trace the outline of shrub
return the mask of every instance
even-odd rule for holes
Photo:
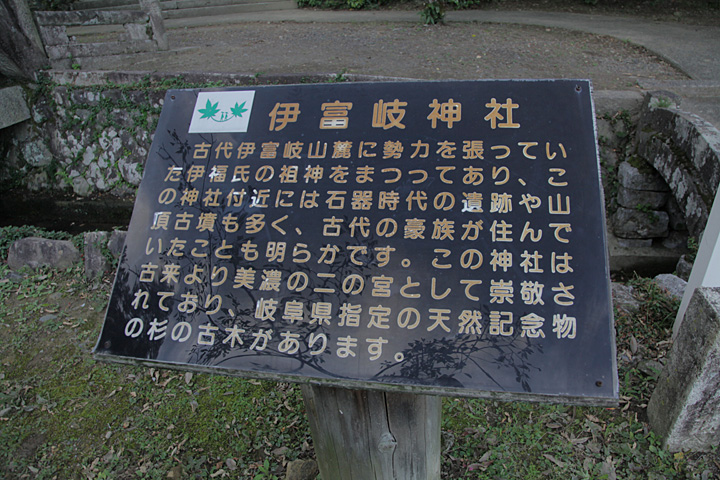
[[[428,0],[425,4],[422,11],[420,13],[424,23],[427,25],[431,25],[436,24],[443,21],[445,14],[443,2],[439,0]]]

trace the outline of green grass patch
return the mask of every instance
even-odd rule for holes
[[[295,385],[134,366],[97,363],[90,354],[98,335],[110,289],[110,279],[90,285],[83,278],[81,269],[26,271],[12,277],[6,265],[0,267],[0,478],[167,479],[169,473],[177,478],[226,478],[261,479],[284,478],[285,465],[291,460],[315,457],[299,386]],[[654,368],[670,348],[669,336],[677,305],[647,278],[629,280],[642,304],[637,314],[616,314],[621,400],[618,408],[597,408],[451,398],[443,400],[442,479],[686,479],[717,478],[720,462],[719,452],[671,454],[664,450],[646,422],[645,409],[659,373]]]

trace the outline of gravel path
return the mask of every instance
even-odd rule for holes
[[[688,78],[665,62],[643,49],[617,39],[554,28],[513,25],[462,23],[429,27],[410,24],[375,23],[281,23],[246,23],[237,25],[174,29],[168,31],[172,51],[126,58],[107,57],[94,67],[98,69],[141,70],[164,72],[226,72],[250,74],[274,74],[349,73],[426,79],[529,78],[590,78],[597,90],[632,89],[640,79],[679,80]]]

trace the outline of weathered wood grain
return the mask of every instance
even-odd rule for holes
[[[322,477],[337,480],[440,479],[440,441],[441,397],[403,393],[395,393],[304,385],[302,389],[315,445],[316,454]]]

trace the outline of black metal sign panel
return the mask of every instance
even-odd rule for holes
[[[618,393],[603,207],[589,81],[490,81],[304,85],[215,90],[180,90],[168,92],[145,171],[96,354],[103,359],[142,362],[229,374],[326,383],[362,388],[403,388],[428,393],[601,403],[613,403]]]

